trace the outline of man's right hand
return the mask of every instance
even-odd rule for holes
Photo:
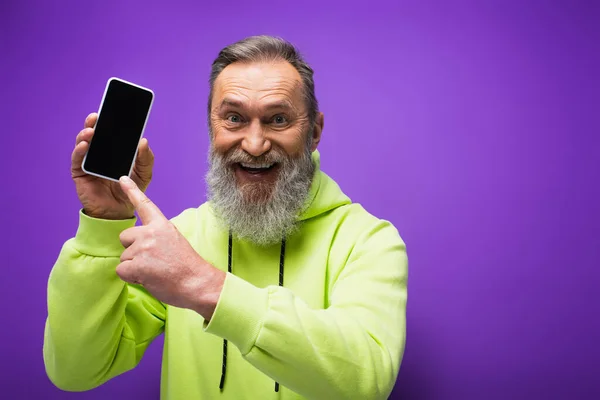
[[[119,183],[86,174],[82,169],[82,163],[94,133],[94,127],[98,117],[98,113],[92,113],[86,118],[83,130],[77,135],[76,144],[72,154],[71,174],[76,186],[77,193],[85,214],[95,218],[116,220],[132,218],[134,214],[134,208],[127,196],[122,190]],[[135,164],[130,178],[135,182],[142,191],[146,190],[151,180],[154,160],[154,155],[149,147],[147,139],[143,138],[140,142]]]

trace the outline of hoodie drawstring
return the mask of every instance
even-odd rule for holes
[[[227,361],[227,349],[228,341],[224,338],[223,345],[222,370],[219,387],[220,391],[223,390],[226,373]],[[279,268],[279,286],[283,286],[284,280],[284,268],[285,252],[286,240],[284,236],[281,243],[280,259]],[[230,230],[229,234],[228,245],[228,272],[232,274],[232,254],[233,240],[232,233]],[[279,383],[275,381],[275,392],[279,392]]]

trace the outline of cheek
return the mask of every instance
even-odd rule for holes
[[[228,145],[227,141],[225,141],[219,138],[219,136],[215,136],[213,139],[212,144],[215,151],[221,154],[225,154],[230,146]]]
[[[275,143],[281,148],[290,156],[295,158],[301,155],[304,151],[306,143],[306,138],[305,133],[299,131],[297,132],[289,132],[288,134],[279,136],[274,139],[274,143]]]
[[[223,154],[227,153],[228,151],[236,145],[237,140],[235,136],[230,134],[225,130],[213,125],[212,136],[212,145],[217,152]]]

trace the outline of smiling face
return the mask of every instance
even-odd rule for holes
[[[226,67],[219,75],[214,84],[210,115],[211,139],[210,168],[207,177],[210,199],[217,212],[236,235],[261,244],[270,244],[293,232],[297,216],[301,211],[309,192],[315,168],[311,156],[319,142],[323,126],[323,115],[319,113],[312,124],[308,114],[300,75],[292,65],[284,61],[266,63],[234,63]]]
[[[253,194],[256,201],[268,199],[280,172],[282,164],[286,159],[299,159],[306,150],[307,143],[312,153],[317,148],[322,128],[322,115],[318,116],[315,128],[311,130],[309,117],[302,89],[302,82],[299,74],[293,66],[285,61],[267,63],[234,63],[226,67],[215,81],[210,118],[211,123],[213,151],[228,158],[228,166],[234,170],[238,187],[249,195]]]

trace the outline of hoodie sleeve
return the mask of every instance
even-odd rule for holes
[[[276,381],[306,398],[333,399],[387,399],[395,383],[405,346],[405,316],[407,296],[407,272],[408,264],[405,246],[396,229],[389,222],[379,221],[360,236],[332,288],[329,307],[321,310],[312,309],[289,289],[275,286],[260,289],[234,275],[228,274],[219,302],[206,331],[227,339],[237,346],[246,360]]]
[[[51,272],[48,283],[48,315],[45,327],[43,354],[47,375],[56,386],[67,391],[84,391],[98,386],[110,379],[135,367],[139,363],[148,345],[164,330],[165,306],[140,286],[127,284],[120,280],[115,271],[123,248],[119,239],[120,232],[135,225],[135,219],[120,221],[103,220],[92,218],[80,212],[79,228],[74,238],[65,243]]]

